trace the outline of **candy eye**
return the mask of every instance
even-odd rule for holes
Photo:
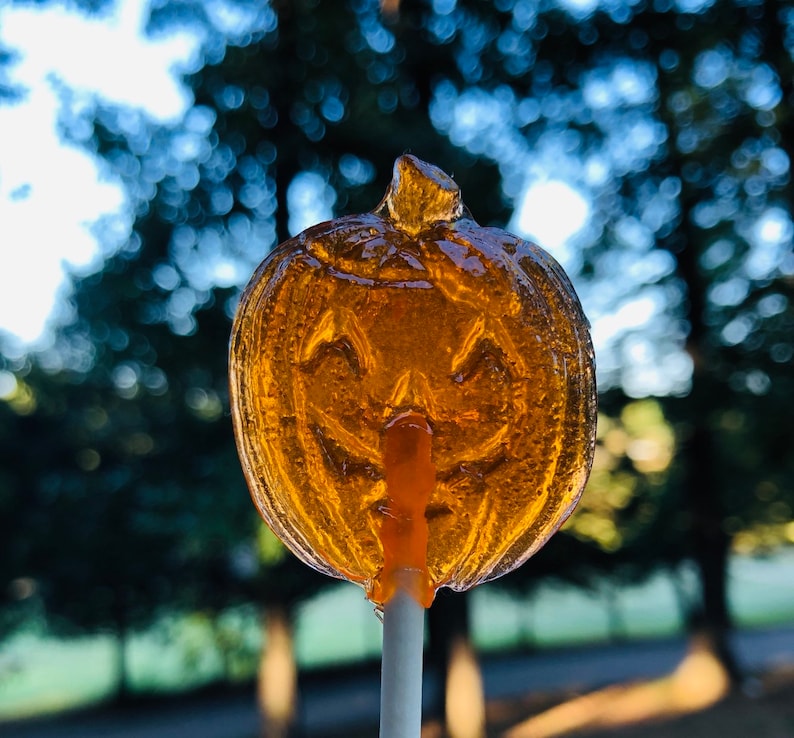
[[[512,378],[506,353],[486,330],[483,319],[479,319],[472,327],[453,359],[451,377],[458,384],[465,382],[476,375],[482,376],[494,382],[502,384],[510,382]]]
[[[341,358],[349,367],[352,373],[356,376],[360,376],[362,372],[361,365],[357,353],[347,338],[343,336],[329,343],[325,342],[319,345],[312,355],[308,362],[304,363],[304,368],[313,369],[326,359]]]
[[[355,315],[346,309],[336,313],[328,309],[320,318],[313,329],[309,332],[301,348],[300,363],[302,368],[312,371],[326,358],[337,356],[342,358],[355,376],[360,377],[368,371],[372,364],[372,352]]]
[[[503,352],[490,341],[482,339],[453,376],[454,382],[461,383],[467,381],[472,377],[478,375],[498,383],[508,383],[512,380]]]

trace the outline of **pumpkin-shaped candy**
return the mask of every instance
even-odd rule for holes
[[[372,213],[343,217],[313,227],[275,248],[259,267],[242,296],[231,337],[230,392],[236,440],[252,498],[267,524],[299,558],[321,571],[362,584],[372,602],[382,605],[400,585],[427,607],[441,585],[461,591],[514,569],[540,548],[572,512],[588,476],[594,450],[596,399],[593,353],[586,320],[570,282],[559,265],[543,250],[500,229],[479,227],[464,206],[457,185],[439,169],[406,154],[396,161],[393,181],[381,205]]]

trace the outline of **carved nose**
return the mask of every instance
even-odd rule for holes
[[[436,417],[433,395],[426,378],[422,373],[410,368],[398,377],[393,387],[389,400],[390,416],[400,412],[411,411],[419,414],[432,421]]]

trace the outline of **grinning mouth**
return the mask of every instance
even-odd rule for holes
[[[441,502],[436,502],[428,505],[425,512],[425,516],[428,521],[436,520],[454,514],[454,512],[449,505]]]
[[[463,479],[483,480],[490,474],[502,465],[507,462],[507,456],[504,445],[500,445],[492,449],[493,453],[487,456],[479,458],[462,460],[451,465],[438,475],[440,479],[452,485]]]
[[[355,470],[365,470],[368,477],[378,480],[384,476],[379,436],[370,430],[371,440],[350,432],[337,420],[318,410],[315,422],[308,424],[328,465],[333,471],[345,475]],[[510,431],[509,424],[504,424],[489,437],[483,440],[474,448],[469,448],[459,457],[445,460],[433,459],[437,466],[437,478],[443,480],[461,474],[484,476],[506,461],[505,449]],[[388,427],[409,414],[420,414],[414,409],[402,406],[394,409],[384,427]],[[432,418],[422,415],[431,433],[435,431],[436,425]]]
[[[364,476],[374,481],[381,480],[384,476],[382,466],[374,463],[364,454],[351,453],[346,447],[336,441],[332,434],[328,433],[326,429],[315,423],[309,426],[326,465],[334,474],[341,477]]]
[[[429,503],[425,510],[425,518],[429,521],[437,520],[454,514],[454,511],[450,505],[441,501],[437,501]],[[389,515],[389,501],[387,497],[381,496],[367,507],[371,513],[382,516]]]
[[[308,426],[327,469],[340,480],[355,478],[366,479],[375,485],[373,491],[377,495],[364,502],[369,512],[378,517],[389,514],[389,499],[384,493],[385,472],[380,449],[370,447],[366,440],[349,432],[339,422],[319,412],[317,420]],[[477,448],[469,451],[463,459],[458,459],[436,469],[436,482],[424,514],[427,520],[440,522],[449,517],[460,513],[462,488],[483,487],[488,476],[508,460],[503,439],[507,429],[502,429]]]

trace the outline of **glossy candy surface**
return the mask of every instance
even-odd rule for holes
[[[372,601],[381,606],[400,585],[427,607],[440,585],[462,590],[513,570],[540,548],[571,513],[586,482],[593,456],[596,415],[594,361],[587,323],[570,282],[557,263],[541,249],[502,230],[478,226],[463,205],[457,185],[440,170],[409,155],[396,161],[394,179],[383,202],[373,213],[344,217],[312,227],[276,248],[258,268],[241,299],[231,338],[230,389],[236,440],[252,498],[268,525],[299,558],[320,570],[361,584]]]

